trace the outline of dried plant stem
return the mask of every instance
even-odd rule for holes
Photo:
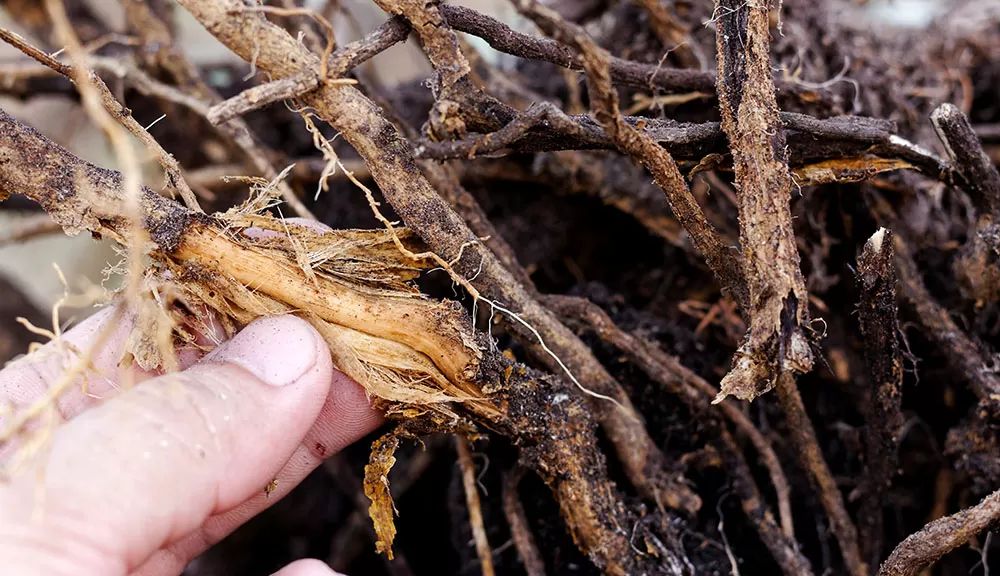
[[[404,20],[396,18],[387,21],[360,40],[348,44],[329,57],[327,66],[328,72],[324,77],[311,69],[294,76],[280,79],[250,88],[231,98],[213,105],[206,116],[212,124],[219,125],[239,116],[281,100],[293,99],[316,88],[322,82],[336,81],[349,83],[354,81],[337,78],[395,44],[404,41],[411,31]]]
[[[207,118],[213,125],[218,125],[257,109],[265,107],[279,101],[295,98],[304,93],[315,89],[319,84],[320,80],[317,74],[311,71],[295,76],[264,83],[245,90],[239,94],[215,105],[208,111]]]
[[[812,162],[818,157],[841,163],[824,166],[831,173],[854,173],[857,179],[866,173],[872,175],[891,169],[913,168],[930,177],[949,182],[953,171],[942,165],[941,160],[926,152],[905,152],[891,143],[897,140],[895,125],[881,120],[855,117],[821,119],[790,112],[781,112],[780,119],[788,141],[790,161],[803,167],[813,165],[812,169],[804,174],[821,183],[822,162]],[[541,110],[543,103],[537,103],[488,134],[472,134],[460,140],[433,141],[425,138],[420,143],[419,156],[438,160],[562,150],[617,149],[618,145],[590,115],[569,115],[557,109]],[[727,152],[724,135],[718,122],[684,123],[672,120],[639,116],[623,116],[623,121],[667,149],[673,158],[687,160],[699,160],[708,154]],[[886,158],[862,156],[875,151]],[[836,140],[837,144],[832,150],[828,139]]]
[[[956,105],[946,103],[937,108],[932,115],[931,119],[941,141],[945,144],[949,157],[964,178],[966,184],[980,213],[990,216],[994,220],[1000,220],[1000,172],[983,150],[980,141],[969,120]]]

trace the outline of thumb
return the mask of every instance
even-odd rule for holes
[[[345,576],[334,571],[321,561],[313,559],[303,559],[291,563],[272,575],[273,576]]]
[[[258,320],[186,371],[153,379],[83,414],[56,430],[49,452],[0,491],[0,557],[19,574],[125,574],[161,548],[197,529],[209,516],[231,508],[264,490],[310,429],[324,403],[334,373],[327,348],[313,328],[298,318],[286,316]]]

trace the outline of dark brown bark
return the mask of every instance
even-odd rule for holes
[[[898,334],[896,283],[897,279],[891,231],[880,229],[865,244],[858,262],[858,283],[860,291],[859,322],[864,343],[870,383],[866,396],[866,471],[859,488],[861,498],[859,528],[859,537],[868,565],[875,566],[881,562],[883,535],[883,504],[897,467],[897,452],[903,421],[901,406],[903,363]]]

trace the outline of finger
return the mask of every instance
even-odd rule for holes
[[[125,392],[77,417],[57,431],[45,462],[38,463],[36,474],[20,474],[0,494],[0,529],[9,533],[0,540],[0,557],[11,558],[30,568],[46,560],[46,542],[74,542],[81,562],[92,562],[95,574],[123,574],[145,561],[155,550],[194,531],[210,516],[232,508],[263,489],[299,445],[317,416],[328,391],[333,371],[327,346],[311,326],[295,317],[286,316],[258,320],[187,371],[158,378]],[[45,495],[40,509],[38,494]]]
[[[58,384],[65,373],[79,363],[89,360],[89,365],[56,401],[57,410],[62,420],[69,420],[91,406],[117,393],[122,386],[140,383],[157,375],[131,362],[123,363],[122,358],[129,335],[135,323],[134,315],[119,304],[102,308],[63,334],[58,342],[50,342],[34,352],[8,364],[0,373],[0,404],[5,405],[14,413],[25,408],[44,396],[50,387]],[[195,335],[195,344],[181,346],[177,351],[179,367],[186,368],[198,361],[204,354],[204,349],[213,347],[222,338],[223,329],[214,315],[206,312],[197,315],[197,325],[188,326]],[[0,447],[0,461],[4,460],[18,445],[11,442]]]
[[[69,419],[93,404],[117,391],[121,382],[139,382],[151,376],[137,367],[122,367],[119,363],[132,323],[120,306],[109,306],[98,311],[61,336],[60,341],[48,343],[34,352],[8,364],[0,373],[0,403],[8,408],[8,415],[25,409],[44,396],[51,386],[58,385],[66,372],[88,357],[90,362],[89,368],[59,396],[55,404],[60,418]],[[6,442],[0,449],[0,461],[4,460],[18,448],[18,442]],[[4,422],[5,418],[0,418],[0,427]]]
[[[293,562],[272,575],[273,576],[344,576],[330,568],[324,563],[315,559],[304,559]]]
[[[135,571],[136,576],[155,576],[179,573],[191,560],[227,536],[250,519],[282,499],[325,459],[374,430],[383,422],[382,414],[371,408],[364,390],[346,375],[335,371],[328,396],[315,423],[291,456],[274,478],[273,491],[265,493],[262,489],[234,508],[214,515],[195,531],[154,554],[142,567]]]

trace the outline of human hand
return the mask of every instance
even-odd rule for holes
[[[58,402],[58,411],[66,422],[55,429],[51,442],[0,485],[0,555],[5,573],[20,575],[174,575],[193,558],[284,496],[326,458],[376,428],[381,421],[358,384],[333,368],[328,349],[319,334],[305,322],[291,315],[257,320],[199,360],[189,349],[178,353],[184,370],[161,377],[117,366],[130,328],[122,321],[93,355],[93,368],[86,377],[86,388],[76,384]],[[20,409],[42,396],[58,379],[66,367],[65,355],[53,354],[51,343],[48,354],[32,354],[0,371],[0,400]],[[107,326],[122,316],[107,307],[62,336],[79,350],[87,350]],[[279,571],[280,576],[315,576],[336,574],[319,561],[298,561]],[[10,456],[16,445],[0,449],[0,461]],[[139,384],[119,391],[127,377]]]

